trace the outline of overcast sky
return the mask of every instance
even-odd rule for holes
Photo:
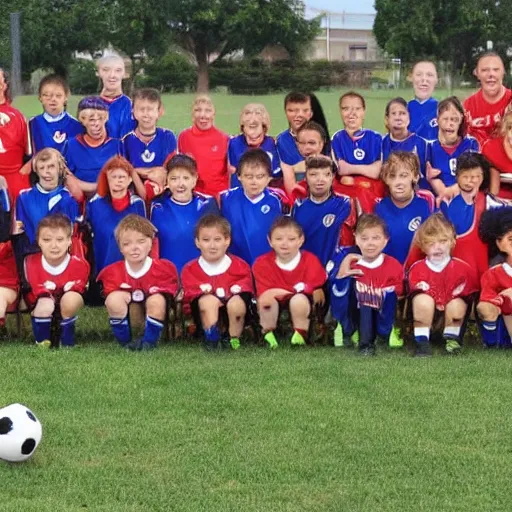
[[[375,13],[374,4],[374,0],[305,0],[305,4],[310,7],[317,9],[325,9],[334,12],[361,13]]]

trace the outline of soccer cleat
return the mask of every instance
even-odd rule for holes
[[[266,343],[267,343],[270,349],[277,349],[278,347],[278,343],[276,338],[273,332],[269,331],[264,335],[264,339]]]
[[[125,345],[123,346],[127,349],[131,351],[138,351],[142,350],[142,339],[137,339],[139,340],[133,340]]]
[[[299,332],[295,331],[294,332],[291,338],[291,346],[302,346],[306,345],[306,342],[304,338]]]
[[[219,347],[219,341],[206,340],[206,338],[203,343],[204,347],[206,350],[207,351],[212,352],[218,349]]]
[[[145,341],[141,341],[141,346],[139,350],[144,351],[150,351],[155,350],[157,346],[156,343],[149,342]]]
[[[414,356],[417,357],[431,357],[432,355],[432,348],[429,342],[420,343],[416,342]]]
[[[240,339],[237,337],[231,337],[229,341],[232,349],[234,350],[238,350],[240,347]]]
[[[344,346],[344,342],[343,331],[341,324],[338,322],[334,331],[334,346],[336,347],[340,347]]]
[[[404,342],[401,336],[400,335],[400,331],[398,327],[393,327],[389,337],[389,347],[392,348],[401,348],[404,346]]]
[[[50,348],[51,346],[51,341],[46,339],[40,342],[36,342],[36,346],[46,349]]]
[[[350,338],[352,342],[355,346],[358,346],[359,342],[359,331],[356,330],[351,336]]]
[[[462,348],[459,342],[456,340],[452,338],[447,338],[449,339],[445,339],[446,344],[445,347],[446,352],[451,355],[457,355],[461,353]]]
[[[373,345],[366,345],[368,346],[360,347],[359,350],[359,355],[363,357],[368,357],[375,356],[376,354],[375,346]]]

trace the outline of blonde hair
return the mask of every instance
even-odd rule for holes
[[[508,108],[505,112],[500,122],[499,127],[499,135],[503,137],[506,135],[506,131],[507,119],[511,120],[508,122],[512,121],[512,110],[509,106]]]
[[[193,103],[192,107],[193,111],[197,105],[206,104],[212,107],[215,112],[215,108],[213,102],[209,96],[205,94],[201,94],[196,96]]]
[[[153,240],[156,234],[157,230],[151,222],[145,218],[135,214],[129,214],[120,221],[115,230],[115,239],[119,246],[122,234],[129,230],[135,231],[142,234],[144,236]]]
[[[244,106],[240,114],[240,129],[243,133],[243,125],[244,127],[243,119],[246,114],[253,112],[257,114],[262,123],[265,134],[270,130],[270,116],[266,108],[263,104],[259,103],[249,103]]]
[[[441,213],[437,212],[428,217],[425,222],[421,224],[416,233],[415,240],[416,245],[425,253],[429,245],[444,238],[449,239],[452,250],[456,242],[456,232],[452,223]]]
[[[59,177],[64,177],[69,169],[66,164],[65,160],[61,153],[57,150],[53,148],[44,148],[35,155],[32,161],[32,169],[37,175],[37,166],[39,162],[45,162],[54,158],[57,160]]]
[[[113,53],[108,55],[103,56],[96,61],[97,70],[98,69],[104,64],[115,61],[121,62],[123,65],[123,67],[125,67],[125,63],[123,58],[118,54],[117,53]]]
[[[387,160],[383,165],[381,171],[380,178],[384,183],[390,177],[396,174],[400,169],[405,167],[407,170],[411,171],[414,184],[418,182],[421,176],[420,171],[420,164],[418,156],[415,153],[403,151],[397,151],[390,154]]]

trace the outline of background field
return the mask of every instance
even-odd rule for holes
[[[374,360],[360,359],[352,352],[325,346],[292,351],[286,344],[272,354],[254,345],[244,345],[239,352],[205,353],[197,344],[182,342],[164,345],[152,354],[130,354],[116,347],[108,331],[104,309],[86,309],[79,318],[79,347],[72,351],[41,352],[33,346],[26,329],[24,339],[0,342],[0,405],[21,401],[33,409],[43,423],[43,441],[32,460],[19,466],[0,462],[0,511],[220,511],[384,511],[509,511],[512,495],[510,484],[512,427],[509,418],[511,353],[485,351],[471,338],[462,356],[453,360],[439,352],[430,360],[414,360],[407,351],[380,353]],[[264,101],[272,115],[274,135],[285,128],[281,96],[251,97],[214,95],[218,126],[236,134],[239,109],[249,101]],[[189,124],[192,95],[165,96],[166,116],[162,124],[178,131]],[[380,130],[384,104],[396,91],[366,93],[368,100],[368,126]],[[333,133],[339,127],[336,92],[320,94]],[[28,117],[40,111],[37,99],[24,97],[15,102]],[[77,98],[71,98],[70,111],[75,112]]]

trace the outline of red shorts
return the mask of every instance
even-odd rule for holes
[[[19,290],[19,282],[14,255],[12,248],[11,241],[0,244],[0,287],[12,289],[18,292]]]
[[[372,213],[378,201],[385,196],[385,186],[381,180],[377,180],[360,176],[348,176],[344,177],[341,177],[341,180],[335,179],[333,183],[333,190],[338,193],[357,199],[364,213]],[[351,184],[345,184],[340,182],[343,181],[349,181],[343,178],[349,178],[354,182]]]

